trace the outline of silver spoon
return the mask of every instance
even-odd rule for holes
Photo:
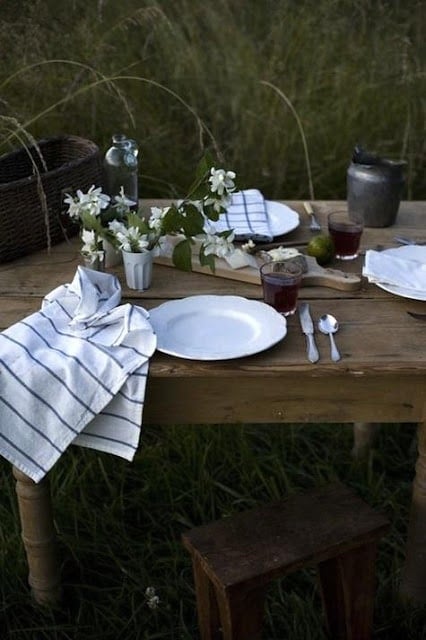
[[[321,332],[325,334],[329,335],[330,340],[331,352],[331,358],[333,362],[340,361],[341,357],[334,340],[333,334],[339,330],[339,324],[335,317],[329,314],[326,314],[321,316],[318,322],[318,327]]]

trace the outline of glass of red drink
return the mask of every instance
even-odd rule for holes
[[[263,264],[260,269],[260,273],[263,289],[263,294],[264,302],[274,307],[277,311],[285,316],[293,314],[296,310],[297,306],[298,292],[301,284],[302,276],[302,271],[299,266],[289,261],[273,261]]]
[[[329,214],[328,219],[328,230],[334,244],[335,254],[335,258],[343,260],[351,260],[358,257],[358,251],[363,228],[362,222],[356,222],[350,219],[345,211],[340,211]]]

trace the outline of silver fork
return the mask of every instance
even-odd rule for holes
[[[315,216],[312,206],[309,202],[304,202],[303,204],[306,212],[307,212],[310,217],[311,221],[310,222],[310,227],[309,227],[311,231],[320,231],[321,227],[318,221]]]
[[[401,236],[395,236],[393,240],[399,244],[406,245],[425,245],[426,243],[425,241],[417,241],[413,239]]]

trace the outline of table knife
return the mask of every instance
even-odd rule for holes
[[[416,319],[426,321],[426,314],[411,312],[412,311],[407,311],[407,314]]]
[[[318,350],[315,343],[314,336],[314,328],[312,319],[310,314],[309,307],[309,303],[299,303],[299,318],[301,326],[303,332],[306,336],[307,342],[307,353],[309,361],[313,363],[317,362],[319,359],[319,355]]]

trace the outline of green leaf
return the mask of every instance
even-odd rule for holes
[[[171,205],[170,208],[162,220],[162,233],[167,234],[180,233],[182,228],[182,217],[177,208],[176,205]]]
[[[201,199],[209,192],[209,187],[207,182],[211,167],[215,165],[213,158],[209,152],[206,152],[200,161],[196,169],[195,175],[195,179],[188,192],[188,199]]]
[[[212,155],[207,151],[204,155],[199,162],[195,172],[195,176],[198,181],[205,179],[210,171],[211,167],[215,165]]]
[[[186,236],[194,236],[203,233],[204,221],[204,217],[200,211],[193,205],[186,205],[186,215],[181,217],[180,222]]]
[[[174,265],[178,268],[185,271],[192,271],[192,252],[191,243],[190,239],[185,239],[180,242],[175,246],[173,251],[172,258]]]
[[[229,229],[219,232],[216,233],[216,236],[226,238],[232,234],[234,230],[232,229]]]
[[[134,227],[138,229],[143,234],[147,234],[150,230],[147,221],[143,219],[136,213],[131,212],[126,215],[127,221],[127,227]]]
[[[102,226],[107,227],[109,222],[116,219],[121,221],[123,220],[123,216],[119,215],[117,212],[116,208],[110,206],[104,210],[102,210],[99,216],[100,220],[101,220]]]
[[[219,219],[220,212],[216,211],[213,206],[214,205],[205,205],[204,208],[204,212],[206,216],[209,220],[216,221]],[[221,212],[226,211],[222,207]]]
[[[99,236],[102,232],[102,226],[101,222],[97,217],[87,213],[83,213],[81,216],[82,227],[88,230],[92,230],[96,232]]]
[[[215,270],[215,255],[211,254],[206,255],[204,252],[204,248],[202,245],[200,248],[199,257],[200,265],[202,266],[206,266],[210,267],[211,270],[214,274]]]

